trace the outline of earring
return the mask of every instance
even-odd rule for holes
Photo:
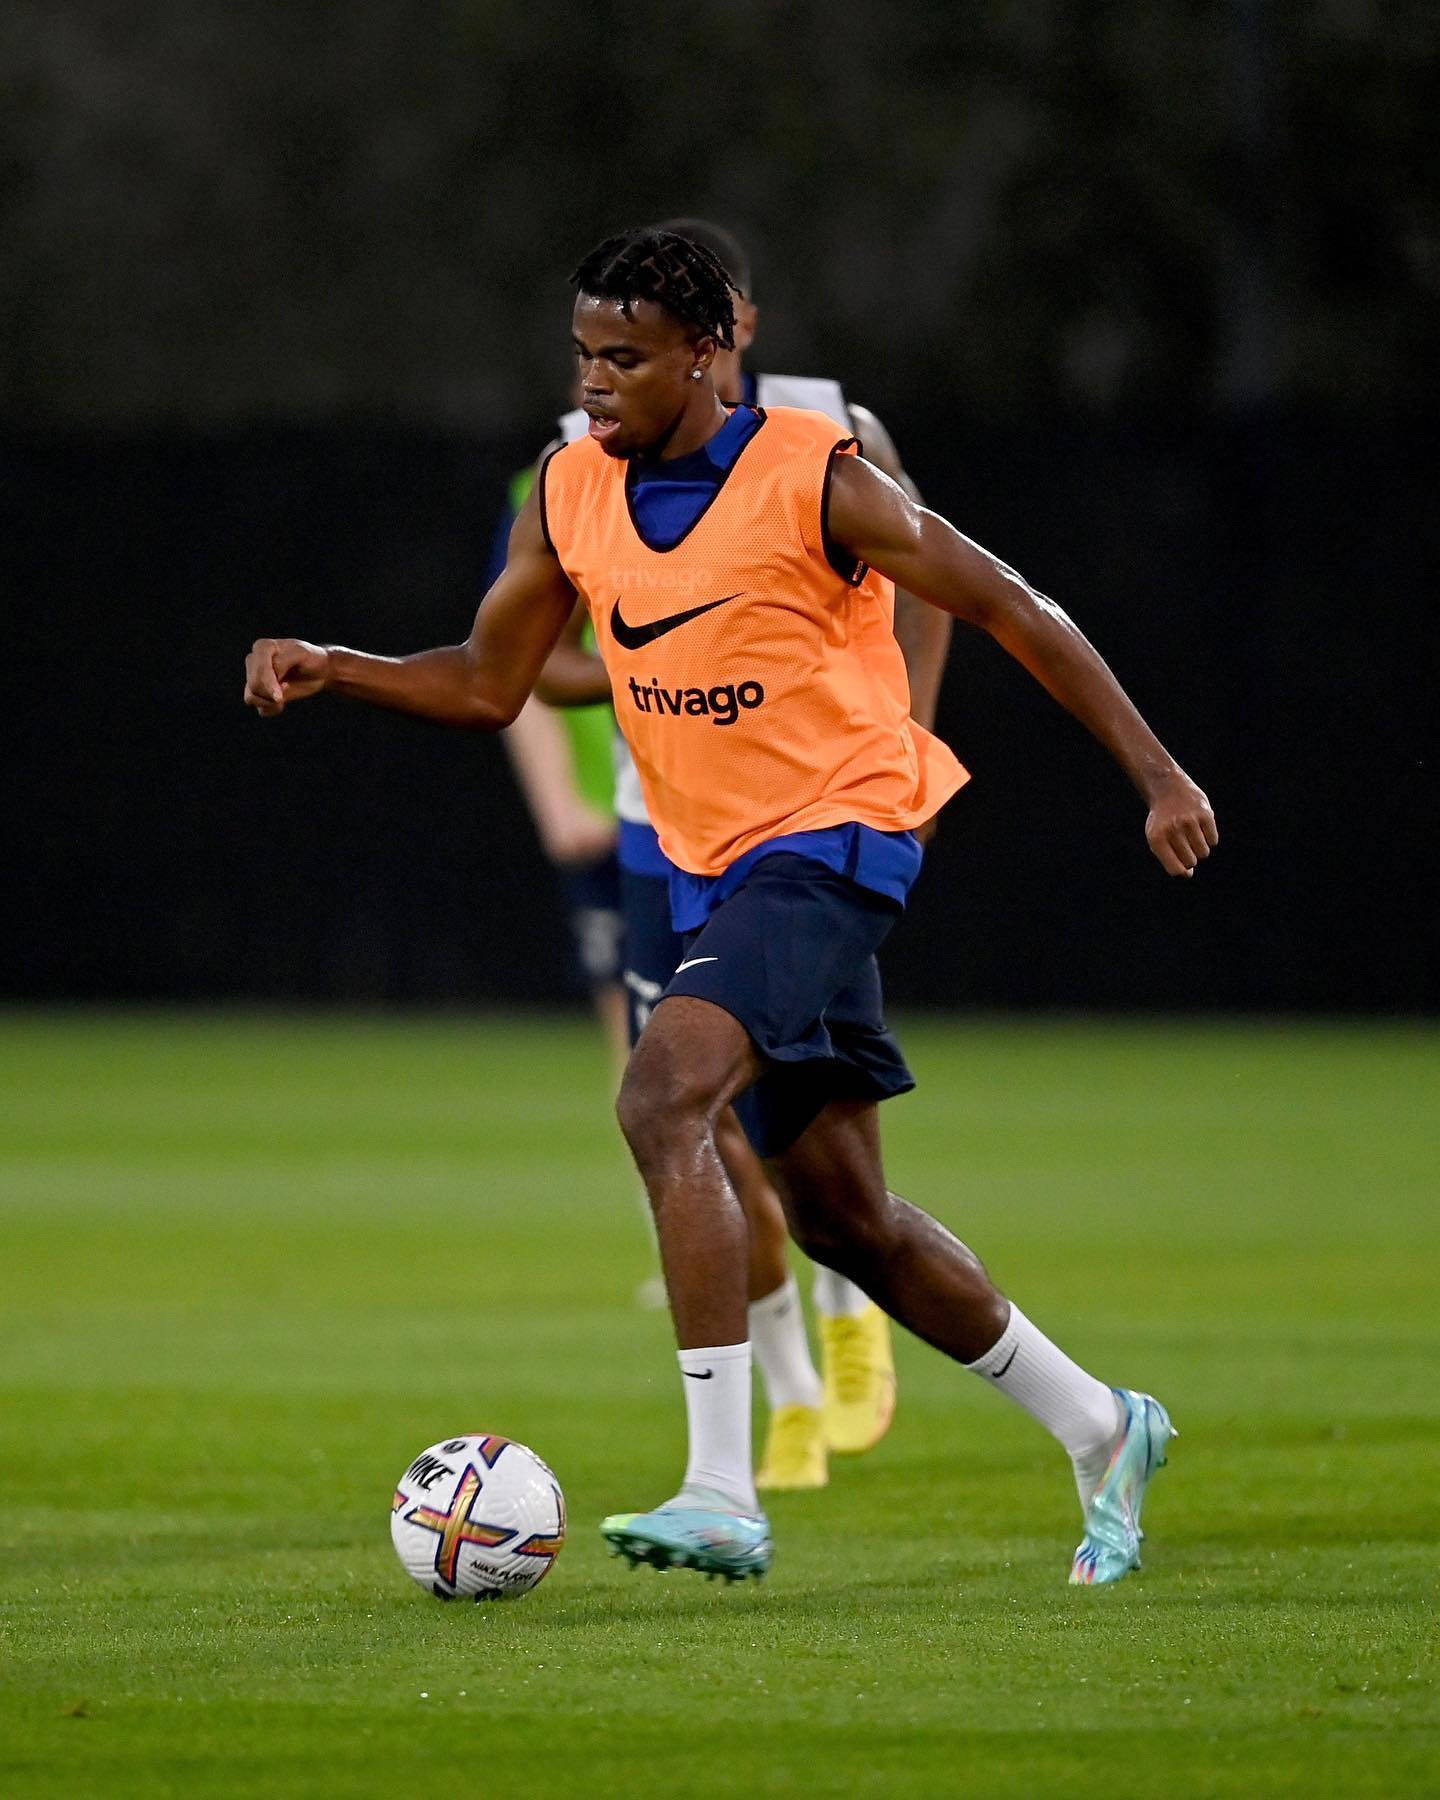
[[[701,380],[704,372],[699,368],[694,368],[691,375],[692,380]]]

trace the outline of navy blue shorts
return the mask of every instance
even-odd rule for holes
[[[914,1078],[885,1022],[876,952],[901,913],[901,906],[804,856],[779,851],[759,861],[741,888],[720,904],[703,927],[685,938],[682,956],[664,990],[664,997],[689,996],[711,1001],[739,1020],[766,1061],[765,1073],[736,1102],[736,1110],[756,1151],[763,1156],[776,1156],[794,1142],[828,1103],[840,1099],[882,1100],[914,1088]]]
[[[588,990],[603,987],[620,980],[623,930],[619,862],[613,850],[590,862],[561,866],[559,870],[578,974]]]
[[[672,926],[668,878],[639,873],[620,866],[620,891],[624,928],[623,979],[626,994],[630,1041],[633,1048],[683,955],[683,942]]]

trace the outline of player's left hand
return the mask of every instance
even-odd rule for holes
[[[1219,840],[1214,814],[1206,795],[1181,770],[1177,769],[1150,794],[1150,809],[1146,823],[1146,837],[1151,850],[1169,875],[1192,877],[1199,862],[1208,856]]]

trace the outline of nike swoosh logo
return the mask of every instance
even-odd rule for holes
[[[702,964],[718,961],[718,956],[709,956],[683,961],[679,964],[674,972],[677,975],[687,969]]]
[[[611,631],[617,643],[627,650],[637,650],[665,635],[682,625],[740,596],[741,591],[678,613],[669,615],[651,623],[637,626],[628,624],[621,615],[619,597],[614,604],[610,620]]]
[[[683,1372],[687,1378],[693,1379],[706,1380],[714,1378],[714,1370],[710,1369],[703,1372],[691,1371],[687,1370]]]
[[[998,1379],[1004,1376],[1012,1364],[1018,1352],[1018,1345],[1012,1349],[1010,1355],[1002,1366],[992,1372],[992,1379]]]

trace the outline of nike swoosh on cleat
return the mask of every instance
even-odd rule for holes
[[[610,624],[612,634],[619,645],[628,650],[637,650],[665,635],[682,625],[740,596],[743,590],[681,612],[667,616],[645,625],[631,625],[623,619],[620,609],[621,602],[618,597],[612,609]]]
[[[682,961],[673,972],[677,975],[687,969],[702,964],[718,961],[718,956],[709,956]]]

